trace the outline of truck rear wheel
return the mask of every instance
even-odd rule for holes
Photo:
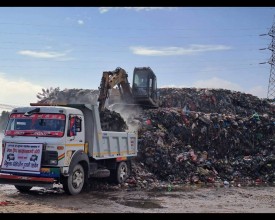
[[[23,193],[24,192],[29,192],[32,187],[33,186],[28,186],[14,185],[16,189]]]
[[[116,170],[116,177],[115,181],[120,184],[124,182],[125,182],[125,180],[129,177],[130,173],[130,169],[127,164],[126,162],[120,162]]]
[[[72,173],[68,176],[70,177],[66,177],[63,182],[63,188],[66,193],[70,195],[75,195],[81,192],[83,188],[85,180],[85,173],[83,168],[82,165],[78,164],[73,168],[73,169]]]

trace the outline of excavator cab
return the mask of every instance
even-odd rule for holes
[[[133,98],[135,103],[137,103],[141,105],[145,108],[158,108],[159,106],[159,95],[157,91],[157,80],[156,76],[150,67],[136,67],[134,70],[133,77],[132,92]]]

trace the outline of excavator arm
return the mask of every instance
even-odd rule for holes
[[[111,71],[104,71],[102,77],[99,89],[99,95],[98,99],[99,105],[99,111],[103,111],[104,110],[106,101],[109,97],[109,90],[115,87],[116,86],[118,86],[120,94],[123,100],[127,103],[133,103],[132,91],[131,90],[130,84],[128,81],[128,75],[125,70],[119,67],[115,69],[117,70]]]

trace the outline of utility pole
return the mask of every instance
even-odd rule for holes
[[[260,49],[262,50],[267,49],[271,50],[272,54],[268,62],[260,63],[262,64],[269,63],[271,66],[269,80],[268,88],[267,99],[275,100],[275,15],[274,17],[274,21],[272,26],[268,33],[269,34],[263,34],[259,36],[261,36],[268,35],[272,37],[272,39],[270,45],[266,48]]]

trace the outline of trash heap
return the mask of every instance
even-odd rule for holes
[[[185,108],[186,110],[193,111],[208,113],[212,113],[231,114],[235,115],[248,116],[252,115],[255,111],[259,114],[267,113],[273,111],[274,115],[275,108],[271,106],[268,103],[266,99],[260,99],[257,97],[252,95],[230,90],[220,89],[179,88],[161,88],[159,90],[161,102],[161,107],[167,107],[165,108],[174,107]]]
[[[126,123],[122,117],[121,118],[120,114],[114,111],[111,111],[107,109],[104,109],[104,111],[101,111],[100,114],[101,127],[103,131],[118,131],[120,132],[125,131],[129,128],[128,127]]]
[[[247,182],[252,181],[275,182],[275,119],[267,114],[261,115],[255,113],[249,117],[243,117],[236,115],[228,114],[193,112],[188,112],[184,111],[180,108],[159,108],[161,109],[145,110],[143,115],[151,123],[143,124],[139,131],[139,150],[140,152],[139,161],[145,164],[148,169],[160,179],[174,183],[190,183],[222,181]]]
[[[95,103],[97,102],[97,98],[99,93],[98,90],[82,89],[65,89],[61,91],[54,91],[48,95],[49,96],[42,98],[44,99],[38,101],[38,103],[44,103],[55,104],[60,103],[65,104],[63,103],[70,104],[90,104]]]
[[[134,162],[132,175],[123,186],[134,188],[157,188],[169,184],[174,185],[184,183],[220,183],[227,185],[237,183],[242,185],[260,183],[275,183],[275,107],[265,100],[252,95],[234,91],[219,89],[172,88],[159,89],[161,100],[160,108],[140,111],[131,120],[131,128],[138,124],[139,151],[138,156]],[[80,91],[72,90],[72,94],[69,90],[58,96],[59,98],[74,97],[74,103],[91,103],[90,100],[97,101],[97,90],[84,90]],[[123,131],[128,128],[118,113],[113,116],[108,112],[102,117],[103,129]],[[117,127],[108,126],[104,127],[104,123],[112,120]],[[106,184],[100,187],[118,187]],[[58,99],[50,99],[55,102]]]
[[[275,107],[266,101],[252,95],[228,90],[218,89],[172,88],[160,88],[161,105],[159,109],[144,110],[143,114],[136,118],[142,118],[139,131],[139,168],[145,166],[159,180],[163,180],[172,184],[187,183],[221,183],[225,185],[236,183],[240,185],[267,183],[275,183]],[[141,183],[150,181],[150,178],[143,177]]]

